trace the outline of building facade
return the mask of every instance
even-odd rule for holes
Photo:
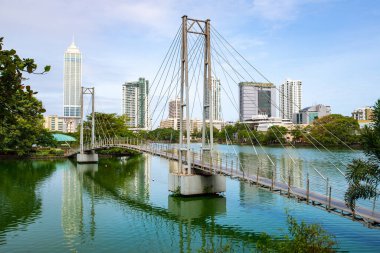
[[[280,117],[283,119],[292,119],[292,117],[294,113],[298,113],[299,111],[302,107],[302,82],[299,80],[286,80],[282,85],[281,83],[279,93],[280,113]]]
[[[372,119],[373,111],[373,107],[368,107],[367,105],[367,107],[355,109],[352,113],[352,117],[355,119],[359,121],[371,121]]]
[[[82,56],[78,48],[73,41],[64,54],[64,94],[63,110],[64,122],[63,132],[75,132],[80,122],[81,110],[81,98],[82,76]]]
[[[139,78],[139,80],[135,82],[127,82],[123,84],[122,91],[122,114],[128,117],[127,125],[132,128],[149,129],[149,114],[148,103],[149,85],[149,81],[144,78]]]
[[[79,50],[76,46],[74,42],[73,42],[66,51],[64,55],[64,106],[64,117],[73,118],[80,118],[81,106],[81,97],[82,75],[82,58],[81,54]]]
[[[271,83],[245,82],[241,82],[239,85],[239,121],[246,121],[252,119],[253,116],[260,115],[266,115],[269,117],[276,117],[276,87]]]
[[[213,120],[218,121],[222,120],[221,119],[221,85],[220,80],[215,78],[216,77],[212,77],[212,87],[211,85],[212,92],[211,90],[213,105]],[[210,118],[210,112],[209,108],[211,108],[209,106],[207,109],[206,107],[205,116],[206,120],[209,120]],[[207,88],[206,93],[206,103],[209,104],[209,91]]]
[[[169,118],[174,118],[179,119],[180,117],[181,106],[180,105],[180,100],[181,99],[177,98],[173,100],[170,100],[169,103]]]
[[[331,114],[331,107],[325,105],[320,104],[308,107],[307,107],[301,110],[297,113],[293,114],[293,123],[298,124],[311,124],[314,120]]]
[[[63,132],[64,130],[64,124],[65,122],[63,117],[59,117],[56,115],[50,115],[48,116],[44,116],[44,128],[48,129],[50,131],[59,131]]]

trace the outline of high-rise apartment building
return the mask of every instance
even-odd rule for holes
[[[147,129],[149,128],[149,118],[148,101],[149,85],[149,81],[144,78],[139,78],[139,80],[135,82],[126,82],[123,86],[122,109],[122,113],[128,117],[127,125],[132,128],[136,128]]]
[[[271,83],[245,82],[240,82],[239,85],[239,120],[241,121],[252,120],[252,116],[261,115],[266,115],[269,117],[276,117],[276,87]]]
[[[280,115],[282,119],[291,119],[293,118],[293,114],[298,113],[302,107],[302,82],[299,80],[291,80],[287,79],[284,83],[280,85],[279,99],[280,105]]]
[[[216,121],[220,121],[221,119],[221,85],[220,80],[215,78],[216,77],[212,77],[212,87],[211,85],[212,90],[213,108],[213,120]],[[210,120],[209,109],[211,107],[207,107],[209,108],[206,108],[205,116],[206,120]],[[207,100],[206,98],[207,104],[209,101],[209,96],[208,94],[209,90],[206,90]]]
[[[64,118],[60,117],[59,117],[56,115],[50,115],[44,117],[44,128],[45,128],[51,131],[64,131]]]
[[[181,108],[180,104],[180,100],[181,99],[177,98],[173,100],[170,100],[169,103],[169,118],[174,118],[179,119],[180,117],[180,112]]]

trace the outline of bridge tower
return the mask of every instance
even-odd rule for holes
[[[181,75],[180,98],[180,131],[179,146],[178,173],[169,173],[169,190],[184,195],[194,195],[223,192],[225,191],[225,180],[224,176],[217,175],[205,174],[195,170],[191,167],[193,163],[192,159],[190,141],[190,107],[188,73],[188,34],[192,33],[200,36],[204,36],[205,45],[204,46],[204,69],[203,73],[204,77],[203,88],[203,105],[202,110],[203,114],[202,129],[202,158],[208,152],[212,158],[213,144],[213,98],[211,74],[211,51],[210,20],[205,20],[193,19],[183,15],[182,20],[182,35],[181,58]],[[206,114],[207,109],[209,115],[210,141],[207,145],[206,136],[207,133]],[[183,135],[186,129],[186,142],[184,144]]]
[[[80,152],[77,156],[77,163],[98,163],[98,154],[96,154],[94,149],[95,141],[95,92],[94,87],[91,88],[81,87],[81,117],[80,138]],[[86,153],[85,152],[84,146],[83,131],[83,127],[84,119],[83,121],[84,113],[84,95],[85,95],[87,94],[91,95],[92,107],[92,113],[91,134],[91,148],[90,146],[91,151]]]

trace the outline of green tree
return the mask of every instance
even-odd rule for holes
[[[95,112],[95,135],[97,139],[111,138],[118,137],[137,137],[132,131],[130,131],[126,124],[126,116],[120,116],[114,113],[109,113]],[[83,125],[84,131],[84,136],[88,139],[91,135],[91,129],[92,115],[88,115],[86,120]]]
[[[352,163],[347,166],[346,179],[348,182],[349,186],[345,194],[345,201],[347,206],[354,212],[357,199],[364,199],[377,198],[379,195],[378,188],[380,181],[380,109],[380,98],[374,106],[373,120],[374,124],[372,128],[366,126],[362,132],[362,144],[364,151],[368,158],[367,160],[357,159],[353,160]]]
[[[38,92],[34,92],[28,85],[22,84],[26,79],[23,74],[42,74],[50,70],[50,66],[46,66],[42,73],[36,73],[37,66],[32,59],[21,59],[16,53],[15,49],[7,50],[3,50],[3,38],[0,38],[0,128],[0,152],[5,152],[9,150],[15,150],[20,155],[28,153],[31,149],[33,144],[38,144],[38,139],[43,133],[43,118],[42,114],[45,110],[40,102],[33,96]],[[42,141],[46,144],[46,138]]]
[[[149,132],[148,133],[148,139],[154,141],[164,141],[172,143],[177,143],[179,140],[179,132],[180,131],[169,128],[158,128],[154,130]]]
[[[285,140],[285,136],[288,131],[289,130],[285,127],[281,126],[273,126],[269,127],[267,132],[266,133],[265,137],[265,141],[267,144],[280,143],[284,143],[286,139]]]
[[[301,142],[303,140],[303,136],[301,127],[298,125],[296,125],[291,131],[291,133],[293,137],[293,142]]]
[[[335,146],[339,146],[343,145],[342,142],[347,143],[345,144],[350,145],[358,143],[359,138],[358,134],[359,130],[359,124],[355,119],[337,114],[331,114],[315,120],[312,124],[310,130],[310,135],[318,141],[324,145]]]

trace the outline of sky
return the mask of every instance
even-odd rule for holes
[[[27,81],[38,94],[38,98],[43,102],[48,114],[63,115],[63,54],[74,39],[83,56],[83,86],[95,87],[97,111],[121,113],[122,84],[127,81],[136,81],[140,76],[152,81],[180,25],[183,14],[196,19],[211,19],[212,24],[234,48],[276,85],[280,85],[287,78],[303,81],[303,97],[302,107],[320,103],[330,105],[333,113],[348,115],[356,108],[373,105],[380,96],[380,1],[374,0],[221,0],[217,1],[199,0],[142,0],[138,1],[128,0],[37,0],[0,0],[0,37],[4,37],[4,49],[14,48],[22,58],[34,58],[41,70],[46,65],[51,65],[51,71],[45,75],[29,76]],[[229,101],[222,96],[222,104],[225,120],[238,120],[238,113],[230,108]],[[237,96],[238,89],[236,85],[232,93]]]

